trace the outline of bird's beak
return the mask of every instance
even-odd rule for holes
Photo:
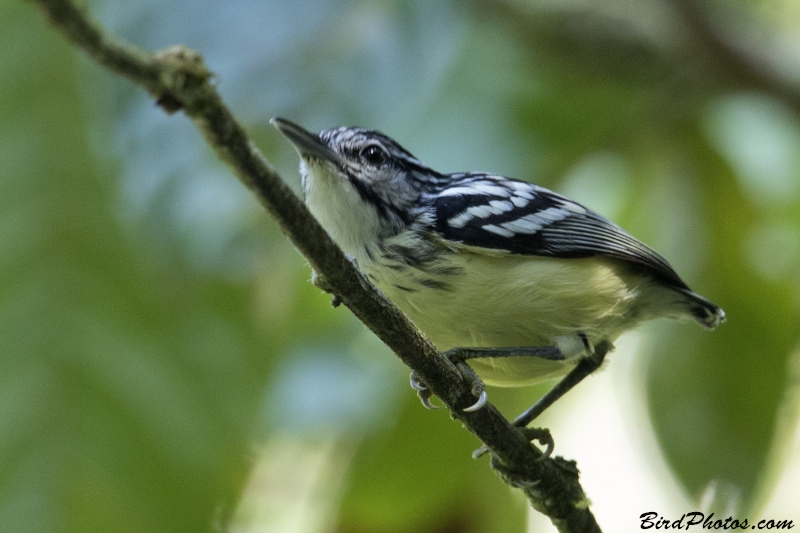
[[[303,159],[311,157],[334,163],[340,162],[341,158],[338,154],[321,141],[317,135],[310,132],[299,125],[281,117],[275,117],[270,120],[271,124],[290,141]]]

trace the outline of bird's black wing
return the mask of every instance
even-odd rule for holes
[[[689,289],[663,257],[602,216],[563,196],[529,183],[487,174],[470,173],[454,175],[455,180],[431,197],[436,216],[436,230],[444,239],[474,247],[492,249],[516,254],[568,258],[604,256],[625,261],[646,270],[674,286]]]

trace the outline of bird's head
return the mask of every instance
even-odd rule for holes
[[[351,127],[334,128],[315,134],[288,120],[274,117],[271,122],[294,146],[301,158],[301,171],[306,202],[312,212],[336,241],[370,240],[370,235],[377,237],[391,235],[412,221],[417,214],[421,195],[433,186],[440,175],[426,166],[391,138],[377,131]],[[364,228],[343,227],[346,223],[351,226],[358,219]],[[339,243],[347,251],[347,242]]]

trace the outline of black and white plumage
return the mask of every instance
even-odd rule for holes
[[[480,247],[500,249],[511,253],[565,258],[577,258],[604,255],[639,264],[672,282],[682,284],[681,280],[664,258],[600,215],[569,199],[536,185],[499,176],[482,173],[452,174],[453,181],[439,192],[434,201],[437,223],[436,228],[445,238]]]
[[[663,257],[597,213],[561,195],[529,183],[486,173],[441,174],[429,168],[390,138],[378,132],[356,128],[338,128],[313,134],[284,119],[274,119],[275,126],[291,140],[301,155],[301,170],[307,206],[344,251],[355,258],[362,271],[388,296],[443,350],[455,347],[489,347],[558,346],[565,356],[562,361],[510,358],[469,361],[487,382],[502,385],[528,384],[566,373],[585,354],[585,343],[613,342],[620,334],[654,317],[689,318],[712,330],[726,317],[720,308],[690,290]]]

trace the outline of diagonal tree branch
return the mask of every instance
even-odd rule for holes
[[[420,377],[450,410],[452,415],[489,447],[495,464],[506,482],[521,484],[533,507],[548,516],[562,533],[600,532],[599,527],[589,508],[589,503],[579,483],[576,465],[559,457],[540,461],[541,453],[490,404],[472,414],[461,410],[475,402],[470,385],[455,368],[403,314],[360,274],[248,138],[215,89],[214,76],[205,66],[199,53],[182,46],[176,46],[154,53],[114,39],[69,0],[33,0],[52,23],[72,44],[80,48],[101,65],[147,90],[167,112],[184,111],[201,131],[209,145],[256,196],[337,297]]]

